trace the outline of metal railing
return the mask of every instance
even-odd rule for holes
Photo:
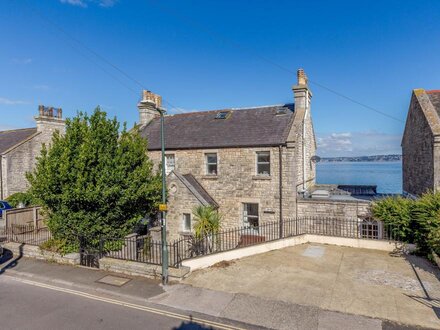
[[[41,223],[37,223],[37,227],[32,224],[22,225],[11,225],[4,228],[1,234],[5,237],[7,241],[12,242],[38,246],[42,244],[52,238],[51,233],[48,228]]]
[[[386,225],[378,221],[366,221],[359,219],[311,217],[288,218],[281,222],[271,222],[252,227],[245,226],[227,229],[199,238],[191,236],[168,242],[169,262],[169,267],[177,267],[185,260],[193,258],[269,242],[285,238],[306,234],[362,239],[399,241],[398,228]],[[127,260],[160,265],[162,258],[162,241],[153,241],[148,235],[130,238],[116,239],[106,239],[103,244],[104,250],[103,255],[111,258]]]

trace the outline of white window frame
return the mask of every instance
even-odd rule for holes
[[[175,169],[176,165],[176,158],[175,154],[165,154],[165,172],[167,176],[172,171]],[[168,161],[169,157],[172,157],[174,161],[173,168],[171,169],[169,169]]]
[[[243,223],[244,227],[251,229],[255,229],[255,227],[251,226],[251,224],[249,220],[249,218],[256,218],[257,220],[257,228],[259,228],[260,222],[260,204],[256,202],[244,202],[242,203],[243,211]],[[247,212],[247,206],[248,204],[252,204],[257,205],[257,215],[248,215]]]
[[[257,151],[256,154],[256,175],[259,176],[270,176],[271,174],[271,152],[266,150],[261,150],[263,151]],[[269,166],[269,172],[268,174],[260,173],[259,172],[259,164],[268,164]],[[268,154],[269,156],[269,162],[259,162],[258,157],[261,154]]]
[[[217,176],[219,171],[219,162],[218,153],[216,152],[207,152],[204,154],[205,158],[205,171],[206,175],[213,176]],[[216,159],[216,162],[214,163],[209,163],[208,160],[208,156],[210,156],[211,155],[215,155]],[[216,168],[216,172],[215,174],[211,173],[209,173],[209,166],[215,164]]]
[[[191,213],[183,213],[182,216],[182,231],[185,232],[191,232],[192,228],[192,218]],[[187,226],[187,215],[189,218],[189,229]]]

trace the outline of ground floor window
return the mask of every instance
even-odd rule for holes
[[[373,239],[378,239],[382,238],[380,225],[377,221],[373,220],[366,219],[362,221],[360,228],[361,236],[362,238]]]
[[[183,216],[183,225],[182,225],[184,233],[185,232],[190,232],[191,230],[191,214],[187,213],[184,213]]]
[[[258,228],[259,224],[259,204],[255,203],[244,203],[243,205],[244,209],[243,218],[245,227],[254,228]]]

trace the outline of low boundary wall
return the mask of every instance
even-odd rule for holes
[[[358,248],[379,250],[391,252],[396,250],[398,246],[405,243],[391,241],[347,238],[306,234],[305,234],[284,239],[256,245],[219,253],[200,257],[184,261],[181,265],[188,267],[193,271],[195,270],[209,267],[221,261],[229,261],[263,253],[284,248],[298,245],[308,243],[326,244]],[[415,249],[414,245],[407,245],[407,250],[411,251]]]
[[[11,251],[16,258],[20,256],[42,260],[63,264],[78,265],[80,264],[80,257],[79,253],[72,253],[62,256],[58,253],[53,252],[45,250],[43,250],[38,246],[19,243],[10,242],[3,244],[4,248]]]

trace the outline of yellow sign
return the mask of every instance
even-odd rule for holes
[[[167,205],[165,204],[159,204],[159,211],[167,211]]]

